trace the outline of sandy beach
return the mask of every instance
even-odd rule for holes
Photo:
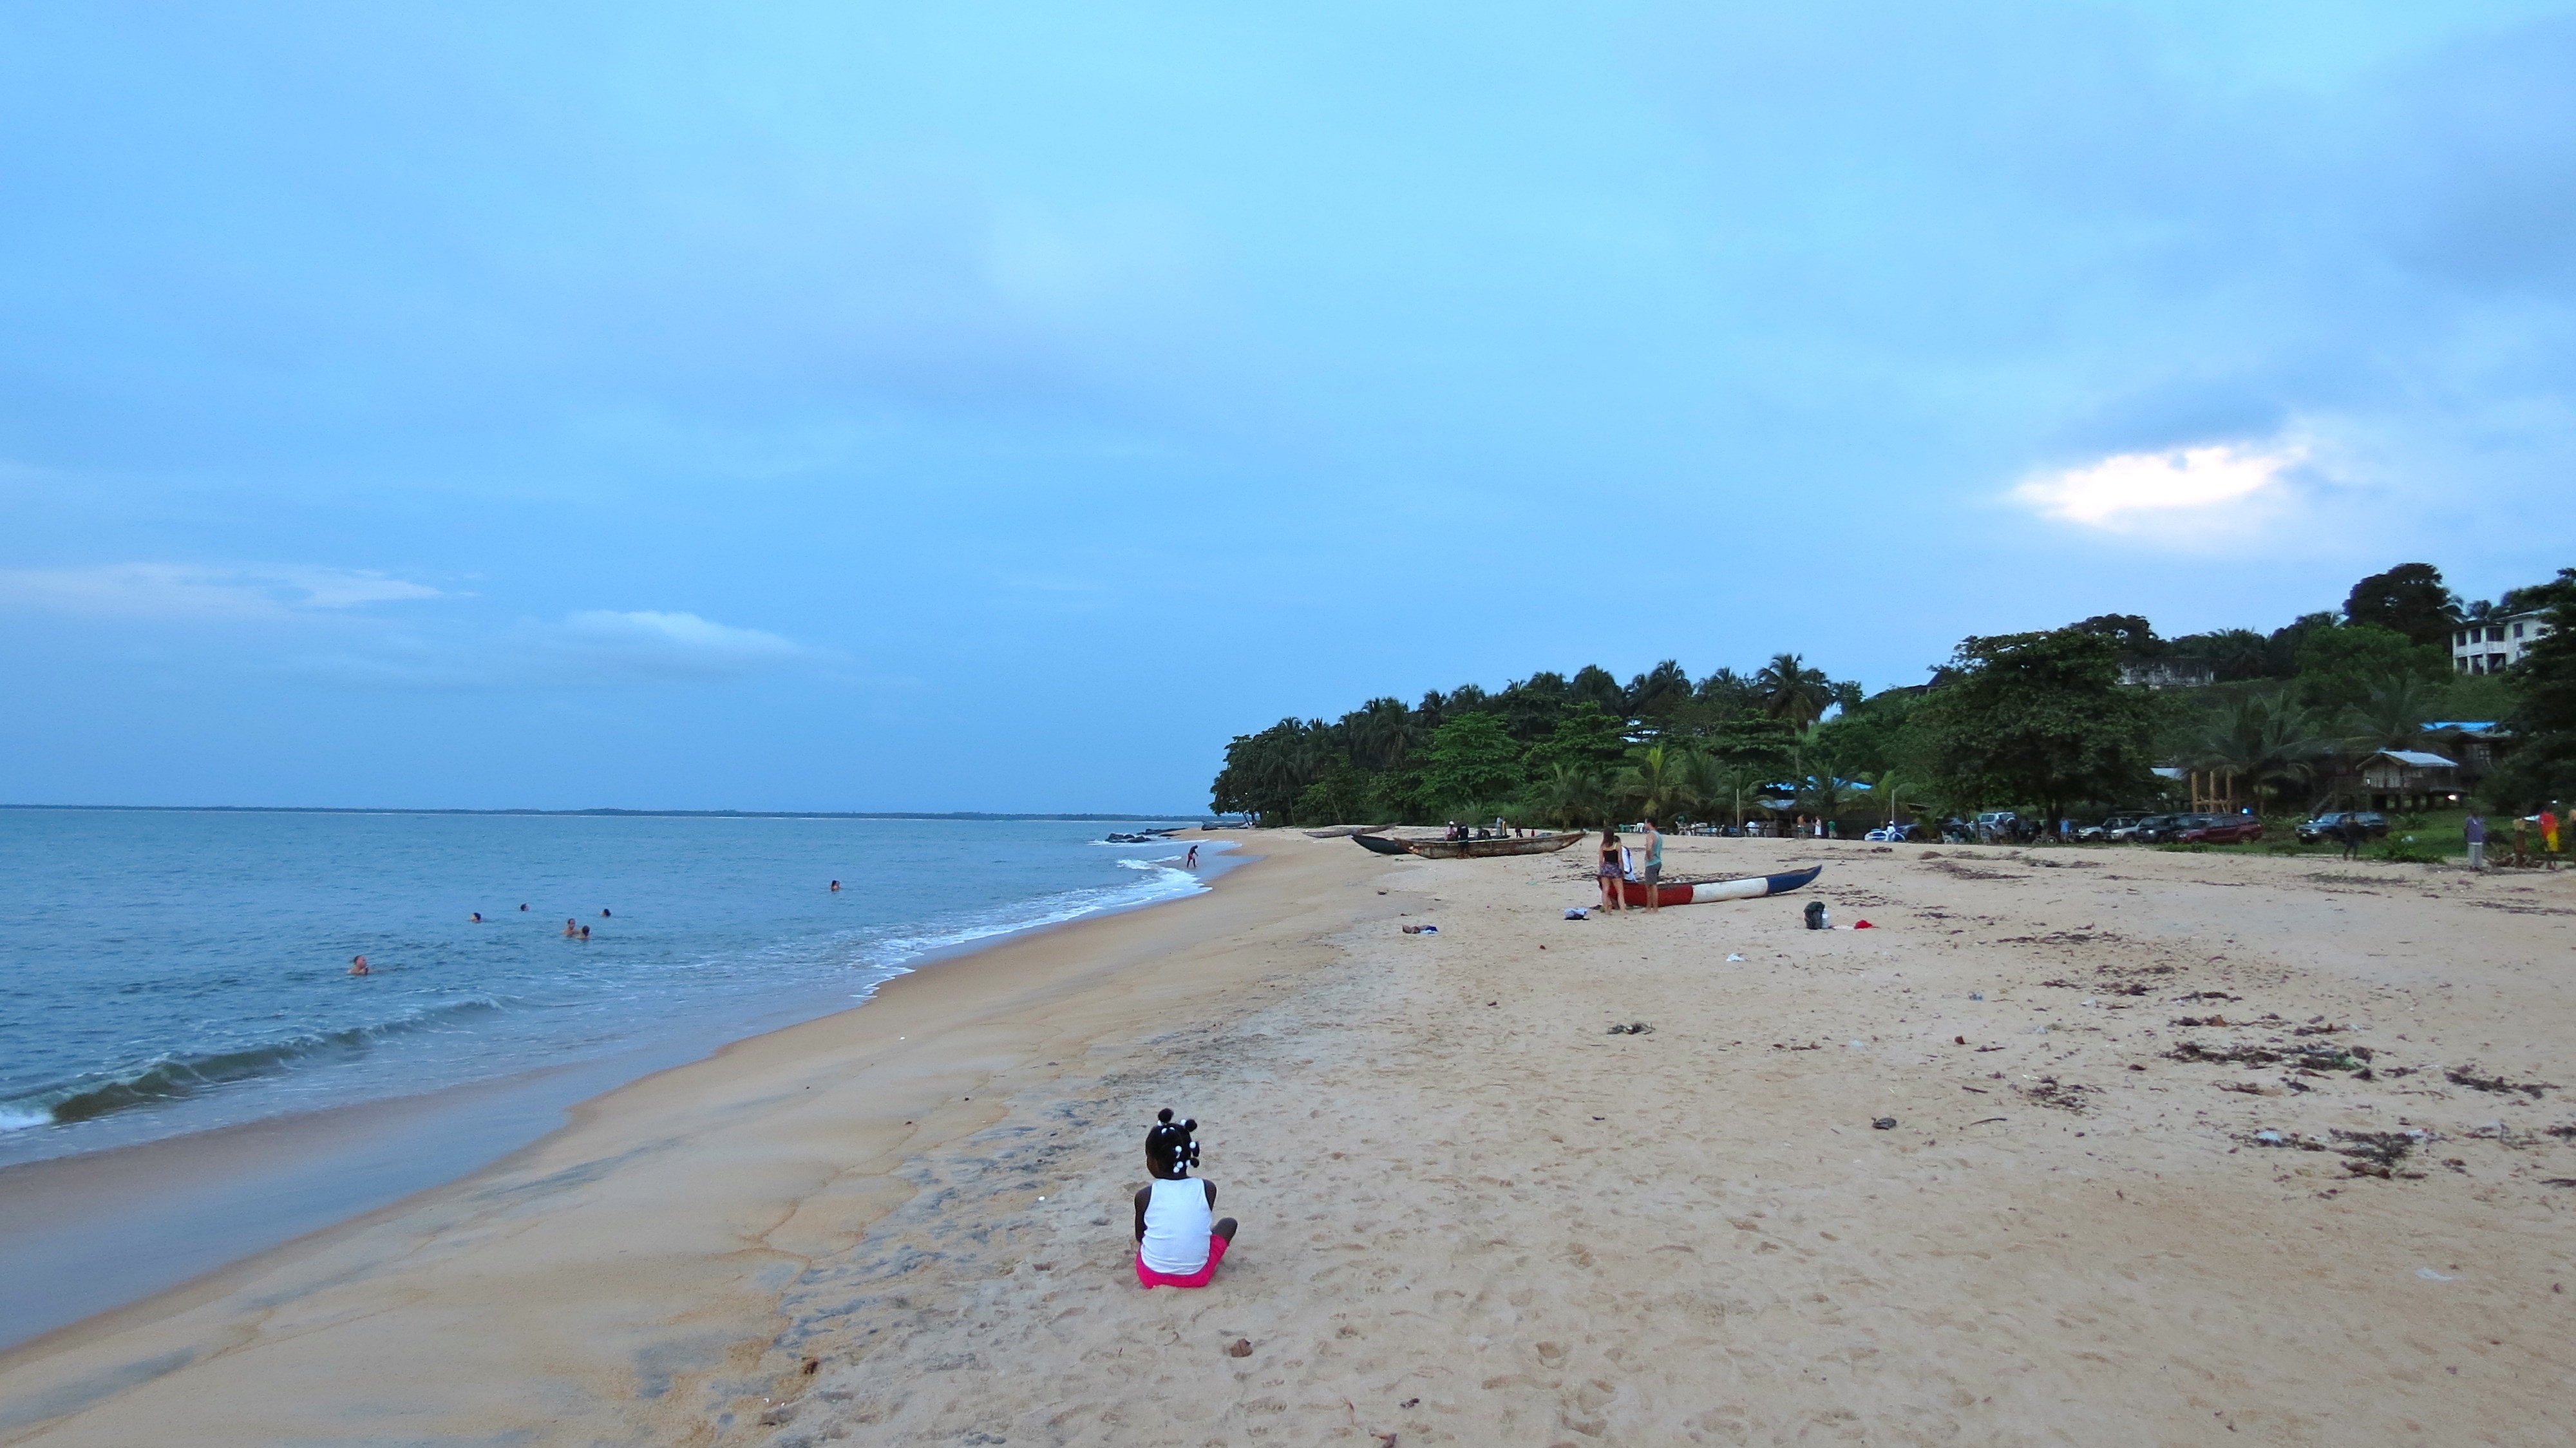
[[[596,1099],[566,1129],[488,1170],[0,1357],[0,1443],[819,1443],[2545,1443],[2569,1441],[2576,1111],[2553,1082],[2576,1082],[2576,884],[2567,876],[2168,853],[1675,840],[1671,875],[1737,875],[1826,862],[1812,893],[1566,922],[1591,893],[1582,853],[1482,861],[1393,860],[1279,831],[1208,896],[1044,932],[897,979],[866,1007],[757,1038]],[[1205,1174],[1244,1228],[1214,1287],[1139,1291],[1127,1224],[1143,1127],[1166,1104],[1201,1120]],[[1809,897],[1871,930],[1803,930]]]

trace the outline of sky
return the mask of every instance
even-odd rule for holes
[[[1542,670],[1754,667],[1779,650],[1872,688],[1920,682],[1961,638],[2143,612],[2165,633],[2286,623],[2397,561],[2427,560],[2477,598],[2576,566],[2576,11],[2569,4],[1344,4],[146,5],[97,2],[0,10],[0,799],[29,803],[1063,811],[1201,810],[1227,738],[1280,720]]]

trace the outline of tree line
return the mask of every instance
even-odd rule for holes
[[[2141,615],[2098,615],[2055,630],[1965,638],[1926,683],[1869,694],[1786,652],[1746,675],[1724,667],[1696,680],[1674,659],[1623,682],[1597,666],[1403,699],[1376,697],[1334,720],[1289,718],[1231,741],[1211,792],[1214,808],[1271,824],[1404,823],[1495,819],[1572,827],[1640,817],[1738,823],[1758,814],[1886,819],[2011,807],[2049,817],[2155,803],[2169,787],[2157,767],[2225,771],[2264,809],[2313,806],[2357,758],[2380,748],[2424,748],[2428,723],[2496,720],[2512,747],[2482,786],[2498,806],[2514,810],[2576,794],[2576,569],[2489,601],[2459,599],[2431,564],[2407,563],[2359,581],[2338,610],[2310,613],[2268,632],[2243,627],[2164,639]],[[2503,675],[2455,673],[2449,641],[2470,622],[2543,611],[2556,630]]]

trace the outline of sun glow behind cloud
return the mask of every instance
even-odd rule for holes
[[[2305,448],[2292,446],[2261,450],[2228,443],[2158,452],[2121,454],[2023,482],[2012,495],[2050,518],[2116,531],[2154,520],[2182,521],[2178,515],[2256,501],[2284,491],[2284,476],[2307,458]]]

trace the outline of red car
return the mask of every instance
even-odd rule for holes
[[[2260,840],[2264,829],[2258,816],[2240,815],[2204,816],[2177,836],[2180,841],[2214,844],[2232,844]]]

